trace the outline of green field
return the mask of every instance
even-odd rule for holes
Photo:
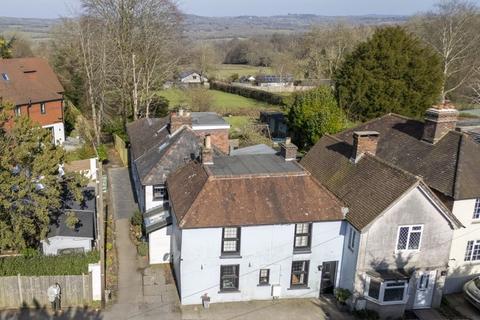
[[[280,107],[240,96],[215,90],[209,90],[213,97],[213,102],[212,111],[220,113],[220,114],[237,113],[262,110],[278,110]],[[169,105],[171,109],[175,108],[180,105],[189,105],[189,99],[186,90],[176,89],[168,89],[160,92],[160,95],[164,97],[169,101]],[[196,110],[194,106],[191,106],[192,110]]]
[[[240,77],[243,76],[262,74],[270,74],[273,72],[271,68],[265,67],[258,67],[247,65],[237,65],[225,64],[215,65],[214,71],[210,72],[216,79],[222,80],[226,80],[234,74],[238,74]]]
[[[255,120],[253,118],[246,116],[230,116],[228,117],[224,117],[224,120],[229,123],[231,127],[230,132],[230,134],[235,134],[242,131],[243,128]]]

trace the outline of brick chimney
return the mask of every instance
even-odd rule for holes
[[[375,156],[377,148],[379,136],[379,132],[375,131],[355,131],[353,134],[353,149],[352,153],[351,160],[356,163],[360,159],[364,153],[368,152]]]
[[[187,112],[182,109],[180,109],[176,112],[171,113],[170,120],[170,134],[173,134],[178,130],[184,126],[190,127],[191,129],[192,125],[192,118],[190,112]]]
[[[280,146],[280,155],[285,158],[285,161],[291,161],[296,160],[297,154],[298,149],[296,145],[291,142],[291,138],[287,136],[285,143],[281,143]]]
[[[201,156],[202,164],[207,165],[211,165],[214,163],[213,158],[213,153],[211,141],[211,137],[210,135],[206,135],[204,139],[204,144],[202,148],[202,154]]]
[[[444,101],[446,102],[440,105],[434,106],[426,111],[423,135],[422,139],[430,143],[434,144],[440,140],[446,134],[450,131],[455,130],[458,119],[459,113],[453,105],[451,105],[449,101]]]

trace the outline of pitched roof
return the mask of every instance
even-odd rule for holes
[[[24,105],[33,102],[40,102],[45,101],[58,100],[63,98],[62,94],[64,90],[56,75],[53,70],[49,65],[47,61],[41,58],[17,58],[13,59],[0,59],[0,95],[3,99],[16,105]]]
[[[376,131],[380,133],[376,155],[380,158],[411,173],[422,177],[429,187],[447,196],[457,200],[480,197],[480,170],[478,170],[478,162],[480,158],[480,144],[476,143],[471,135],[451,131],[435,144],[431,144],[422,140],[423,128],[423,122],[393,114],[389,114],[335,135],[340,139],[351,145],[353,141],[353,131]]]
[[[325,186],[349,207],[347,218],[359,231],[365,227],[406,192],[419,183],[418,178],[367,153],[356,163],[351,163],[352,146],[332,136],[324,136],[319,141],[307,154],[300,163],[313,174],[311,175]]]
[[[96,208],[96,203],[95,188],[85,188],[83,191],[83,197],[81,201],[76,201],[71,194],[66,196],[65,196],[62,209],[60,213],[50,225],[50,229],[47,238],[57,236],[72,237],[95,238],[95,221],[94,223]],[[73,211],[79,220],[79,222],[74,230],[70,228],[66,225],[66,212]]]
[[[297,164],[292,165],[299,169],[282,171],[272,174],[269,170],[248,172],[244,170],[218,173],[215,164],[218,159],[215,157],[214,164],[205,166],[197,162],[193,161],[178,170],[167,179],[170,201],[180,228],[201,228],[235,226],[244,226],[295,223],[318,221],[335,221],[343,219],[342,204],[327,190],[315,181],[310,175]],[[272,160],[270,155],[257,155],[254,160],[263,165]],[[229,161],[235,161],[236,156],[231,156]]]
[[[153,147],[164,140],[169,134],[168,127],[169,121],[169,117],[165,117],[163,118],[143,118],[127,124],[127,131],[130,142],[130,148],[134,161],[144,154]]]
[[[163,136],[146,152],[134,161],[141,181],[143,185],[151,185],[164,183],[167,176],[179,166],[190,160],[196,159],[199,155],[200,151],[200,145],[199,138],[191,129],[183,127],[172,135]]]

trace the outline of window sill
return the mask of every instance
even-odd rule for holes
[[[480,219],[475,219],[473,220],[472,220],[471,224],[480,224]]]
[[[242,257],[242,256],[238,254],[235,254],[229,255],[224,254],[220,256],[219,259],[241,259]]]
[[[289,290],[308,290],[311,288],[306,285],[299,285],[297,286],[292,286],[286,289]]]
[[[312,252],[310,248],[305,248],[307,249],[294,249],[293,254],[311,254]]]
[[[408,303],[406,301],[402,301],[386,302],[382,302],[373,298],[372,298],[368,296],[364,296],[365,299],[378,305],[383,305],[381,306],[390,305],[400,305]]]
[[[219,294],[223,294],[236,293],[240,293],[240,290],[222,290],[218,291]]]
[[[258,284],[257,287],[268,287],[272,286],[268,283],[269,284]]]

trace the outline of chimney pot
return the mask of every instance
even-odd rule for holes
[[[450,131],[455,130],[458,119],[459,113],[453,105],[451,105],[448,100],[443,103],[444,104],[438,105],[428,109],[425,114],[425,119],[423,136],[423,140],[428,142],[434,144],[440,140],[446,134]]]
[[[376,155],[377,146],[378,144],[379,132],[375,131],[355,131],[353,134],[353,150],[351,159],[354,163],[358,162],[364,153],[368,152],[372,154],[372,155]]]
[[[190,113],[184,113],[184,112],[183,108],[179,109],[177,113],[173,112],[171,113],[170,120],[170,134],[173,134],[178,130],[184,126],[190,127],[191,129],[192,125],[192,119]]]
[[[291,142],[291,138],[287,137],[285,141],[285,143],[281,143],[280,146],[280,155],[284,157],[286,162],[287,161],[291,161],[296,160],[297,154],[298,149],[296,145]]]
[[[178,116],[183,117],[184,113],[184,112],[183,108],[180,108],[178,112]]]

